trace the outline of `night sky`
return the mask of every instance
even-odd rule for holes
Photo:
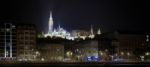
[[[136,0],[3,0],[5,1],[0,0],[0,22],[9,22],[28,23],[32,23],[37,25],[38,32],[39,31],[46,31],[48,28],[48,21],[50,10],[52,10],[53,14],[54,21],[54,25],[55,27],[59,24],[69,31],[75,29],[81,29],[88,30],[90,29],[90,25],[92,24],[94,28],[94,30],[97,30],[97,28],[101,28],[102,33],[103,32],[107,32],[117,30],[124,30],[139,31],[150,32],[150,25],[148,24],[149,20],[149,5],[148,0],[140,0],[142,1]]]

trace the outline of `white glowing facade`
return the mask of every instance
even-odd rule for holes
[[[97,32],[98,35],[102,34],[101,33],[100,27]]]
[[[50,12],[49,25],[48,23],[49,27],[48,25],[49,29],[47,34],[44,34],[44,37],[49,37],[47,36],[52,37],[58,37],[67,39],[72,40],[74,40],[76,38],[80,38],[85,39],[86,37],[93,38],[94,38],[94,34],[92,24],[91,27],[90,35],[88,36],[79,36],[81,35],[72,36],[71,34],[61,27],[60,28],[60,24],[56,29],[54,28],[53,27],[54,22],[53,24],[52,12]]]
[[[48,36],[52,37],[56,37],[65,38],[70,40],[74,40],[73,36],[72,38],[70,34],[70,33],[66,31],[66,30],[61,27],[60,28],[60,24],[59,27],[57,29],[53,29],[53,23],[52,12],[50,12],[49,24],[49,28],[48,33],[44,35],[44,37],[48,37]]]

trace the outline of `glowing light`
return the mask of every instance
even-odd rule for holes
[[[88,36],[89,35],[84,36],[80,36],[80,34],[79,37],[78,36],[79,35],[74,36],[71,35],[71,34],[61,27],[60,28],[60,24],[58,28],[59,29],[53,29],[53,23],[54,25],[53,21],[52,12],[50,12],[49,23],[48,21],[49,24],[48,25],[49,29],[47,34],[41,34],[45,37],[52,37],[50,38],[57,37],[64,38],[70,40],[75,40],[75,38],[80,38],[82,38],[84,40],[87,38],[85,37],[93,38],[96,36],[94,35],[92,25],[91,26],[91,32],[90,30],[91,34]],[[41,37],[43,36],[38,36]]]
[[[99,34],[101,34],[100,27],[97,32],[97,34],[101,35]]]
[[[98,56],[95,56],[95,58],[98,58]]]
[[[127,55],[130,56],[130,53],[128,51]]]
[[[76,49],[77,53],[79,50],[80,49]]]
[[[90,58],[92,57],[87,57]]]
[[[78,36],[81,38],[84,40],[85,40],[86,36]]]
[[[73,53],[71,51],[67,51],[69,52],[66,52],[66,54],[68,57],[72,56]]]
[[[35,53],[36,55],[40,55],[40,54],[37,50]]]
[[[44,61],[46,59],[42,58],[41,57],[41,61]]]
[[[149,35],[146,35],[146,41],[149,42]]]
[[[17,60],[20,61],[22,61],[22,59]]]
[[[146,52],[145,55],[148,56],[149,54],[149,52]]]
[[[143,60],[144,62],[144,56],[140,56],[142,62]]]
[[[118,56],[117,52],[115,55],[116,56]]]
[[[124,55],[124,52],[121,52],[121,55]]]
[[[89,35],[89,38],[94,38],[96,36],[94,35]]]
[[[100,52],[101,57],[103,54],[103,52]]]

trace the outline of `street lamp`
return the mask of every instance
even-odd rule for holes
[[[40,55],[40,54],[37,50],[35,53],[36,55]]]
[[[113,55],[110,55],[112,62],[114,58],[114,56]]]
[[[41,57],[41,61],[44,61],[46,59],[42,58]]]
[[[127,52],[127,56],[128,60],[131,59],[129,58],[130,54],[131,53]]]
[[[69,52],[66,52],[66,55],[69,60],[72,61],[72,57],[73,53],[71,51],[67,51]]]
[[[144,62],[144,56],[140,56],[142,62],[143,60]]]
[[[127,55],[130,56],[130,54],[131,53],[127,52]]]
[[[103,56],[103,52],[100,52],[100,55]]]
[[[145,55],[148,56],[149,54],[149,52],[146,52]]]
[[[121,55],[124,55],[124,52],[121,52]]]

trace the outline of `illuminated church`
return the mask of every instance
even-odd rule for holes
[[[77,36],[72,36],[69,32],[64,29],[59,25],[55,30],[53,27],[53,23],[54,25],[52,15],[52,11],[50,11],[50,15],[49,20],[48,24],[49,22],[48,26],[49,24],[48,28],[49,28],[47,33],[43,35],[45,36],[43,37],[49,37],[47,36],[52,37],[58,37],[67,39],[72,40],[74,40],[76,38],[81,38],[85,39],[86,37],[93,38],[94,38],[94,35],[92,26],[91,24],[91,28],[90,35],[88,36],[83,36],[77,35],[79,36],[75,35]]]
[[[48,21],[49,25],[48,23],[49,27],[48,25],[49,29],[47,33],[47,34],[44,35],[44,37],[50,36],[51,37],[55,36],[56,37],[65,38],[71,40],[75,39],[72,37],[71,37],[70,33],[66,31],[66,30],[61,27],[60,28],[60,24],[55,30],[53,27],[54,22],[53,24],[52,12],[50,12],[49,23]]]

